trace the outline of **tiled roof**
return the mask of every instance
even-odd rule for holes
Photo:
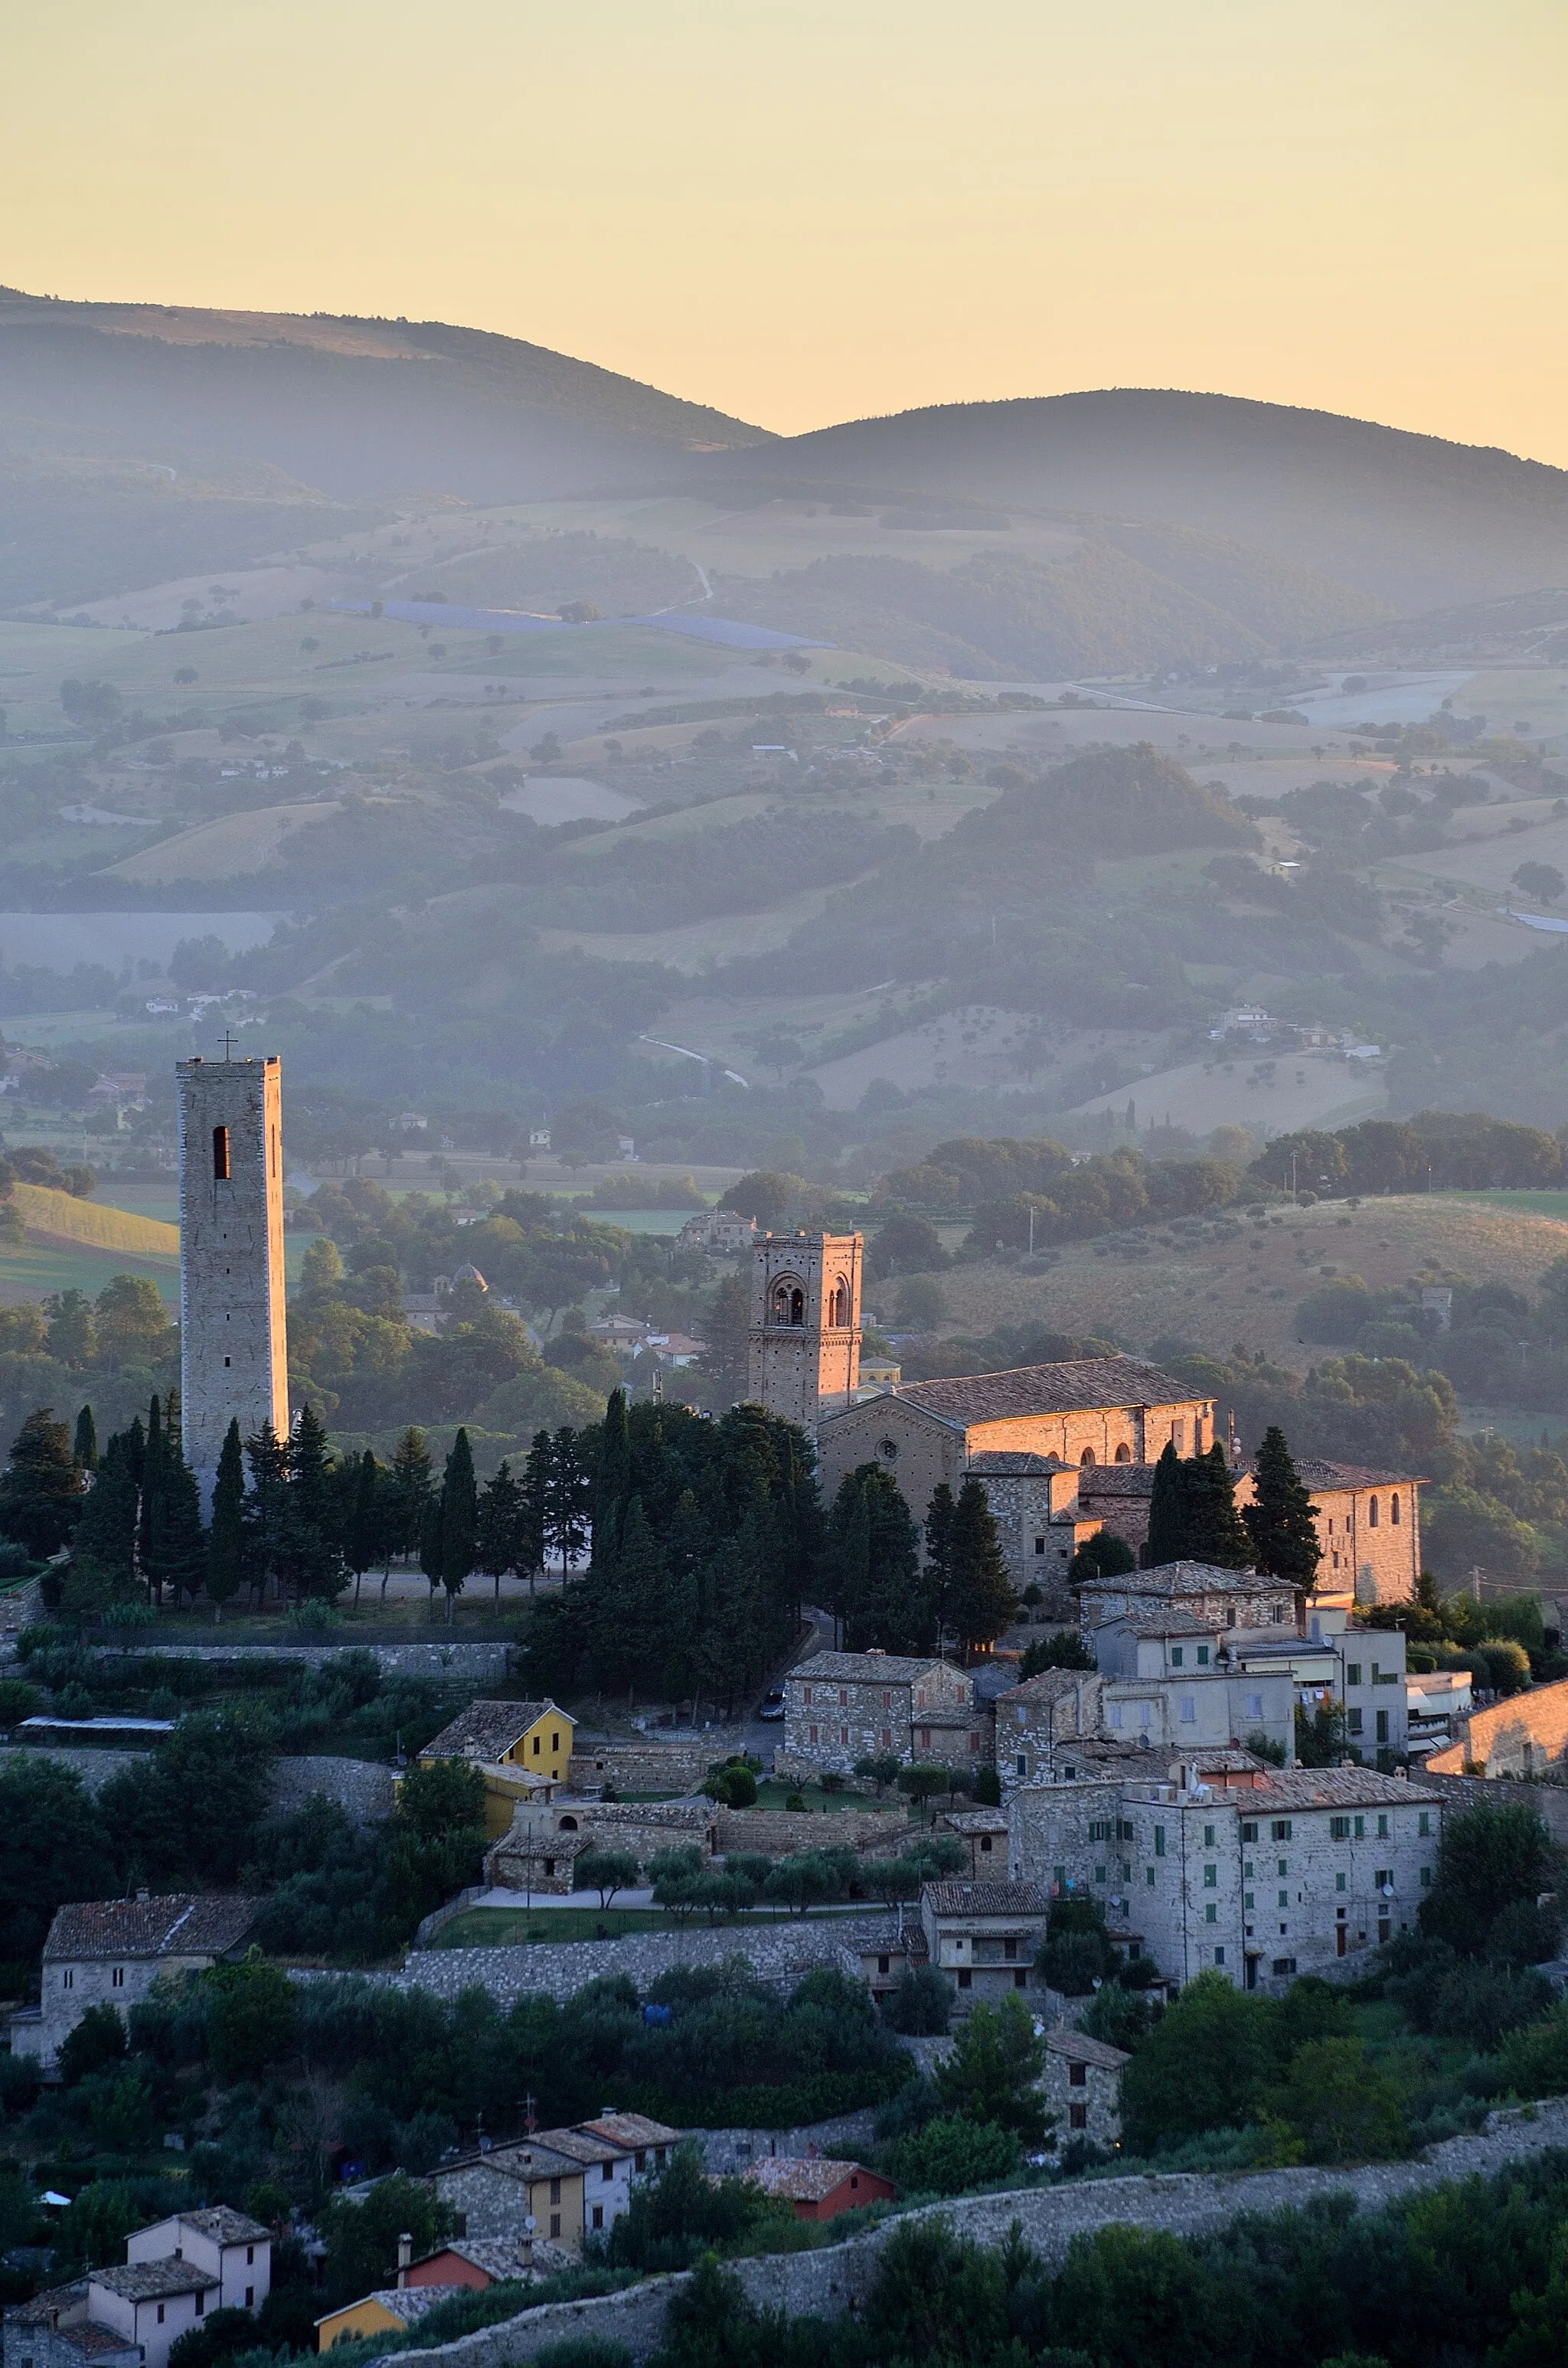
[[[481,1762],[495,1762],[516,1745],[540,1718],[552,1713],[570,1728],[574,1723],[550,1700],[529,1702],[474,1701],[423,1748],[420,1759],[460,1758]]]
[[[86,2282],[85,2278],[40,2291],[25,2302],[7,2307],[5,2313],[6,2324],[17,2326],[52,2326],[74,2311],[86,2309]]]
[[[475,2237],[450,2239],[413,2265],[415,2269],[452,2257],[469,2263],[495,2282],[517,2279],[526,2274],[524,2266],[518,2260],[517,2239]]]
[[[451,2283],[375,2290],[350,2305],[343,2305],[313,2322],[318,2327],[341,2316],[344,2309],[358,2307],[369,2302],[378,2303],[404,2326],[410,2325],[441,2302],[459,2296],[471,2295],[473,2290],[466,2284]]]
[[[1058,2024],[1046,2032],[1045,2042],[1048,2052],[1111,2071],[1119,2071],[1131,2060],[1131,2055],[1080,2031]]]
[[[501,2146],[487,2147],[440,2164],[434,2176],[437,2182],[454,2172],[480,2168],[521,2183],[545,2177],[557,2177],[581,2172],[581,2162],[543,2145],[539,2139],[533,2138]]]
[[[981,1808],[971,1811],[948,1813],[943,1820],[948,1827],[960,1834],[992,1834],[1008,1831],[1008,1819],[1006,1812],[998,1808]]]
[[[1152,1568],[1099,1577],[1075,1583],[1075,1592],[1085,1597],[1119,1596],[1165,1600],[1186,1595],[1269,1592],[1294,1593],[1290,1584],[1250,1569],[1235,1570],[1181,1560]]]
[[[998,1710],[1004,1704],[1051,1702],[1072,1693],[1084,1683],[1099,1683],[1099,1674],[1096,1670],[1048,1668],[1007,1690],[998,1697]]]
[[[966,1467],[969,1473],[983,1476],[1025,1475],[1076,1468],[1067,1465],[1062,1459],[1024,1451],[983,1451],[970,1457]]]
[[[225,2204],[195,2211],[182,2212],[176,2215],[181,2226],[193,2228],[221,2246],[249,2245],[270,2240],[271,2231],[262,2224]]]
[[[1158,1636],[1180,1636],[1196,1635],[1210,1637],[1232,1633],[1176,1606],[1168,1608],[1153,1608],[1120,1613],[1099,1624],[1108,1627],[1113,1625],[1130,1627],[1139,1634]]]
[[[635,2152],[653,2147],[673,2146],[681,2142],[683,2133],[642,2114],[612,2112],[608,2112],[577,2125],[584,2133],[605,2140],[624,2152]]]
[[[1027,1883],[947,1882],[925,1884],[921,1898],[930,1901],[934,1913],[942,1917],[1044,1917],[1049,1911],[1050,1898],[1043,1887]]]
[[[614,2160],[619,2151],[613,2144],[581,2129],[553,2128],[538,2134],[538,2143],[582,2165],[598,2165]]]
[[[901,1401],[959,1423],[971,1424],[1050,1413],[1192,1403],[1201,1396],[1150,1364],[1121,1356],[1036,1366],[903,1385],[899,1394]]]
[[[254,1897],[228,1895],[185,1894],[65,1904],[56,1912],[44,1948],[44,1961],[86,1961],[196,1954],[221,1956],[238,1944],[255,1921],[263,1902]]]
[[[1079,1467],[1078,1493],[1081,1498],[1108,1497],[1128,1498],[1152,1497],[1155,1468],[1153,1464],[1113,1463]]]
[[[1248,1806],[1261,1816],[1278,1809],[1370,1805],[1384,1807],[1415,1802],[1427,1804],[1442,1798],[1438,1793],[1424,1790],[1416,1783],[1362,1768],[1288,1770],[1273,1773],[1267,1787],[1256,1789],[1248,1797]]]
[[[1418,1476],[1315,1458],[1296,1458],[1298,1476],[1309,1489],[1362,1489],[1376,1486],[1392,1486],[1420,1485]]]
[[[744,2176],[769,2195],[789,2201],[823,2202],[849,2179],[857,2176],[866,2182],[869,2198],[872,2188],[889,2184],[881,2175],[870,2172],[856,2162],[826,2157],[764,2157],[747,2164]]]
[[[909,1684],[943,1664],[936,1655],[916,1658],[888,1654],[824,1651],[788,1671],[790,1680],[835,1680]]]
[[[124,2264],[92,2271],[91,2283],[129,2301],[145,2301],[213,2290],[220,2284],[217,2273],[198,2269],[190,2261],[171,2256],[158,2260]]]

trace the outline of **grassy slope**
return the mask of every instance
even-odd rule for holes
[[[1403,1282],[1432,1259],[1443,1270],[1478,1282],[1498,1281],[1529,1292],[1545,1266],[1568,1249],[1568,1223],[1558,1217],[1519,1213],[1460,1196],[1432,1195],[1369,1201],[1353,1213],[1332,1202],[1303,1210],[1269,1230],[1256,1256],[1249,1224],[1245,1239],[1173,1250],[1149,1236],[1153,1256],[1143,1262],[1095,1255],[1093,1244],[1073,1245],[1049,1275],[1035,1277],[991,1265],[960,1269],[943,1278],[951,1326],[968,1335],[1029,1321],[1071,1333],[1108,1336],[1130,1348],[1142,1348],[1162,1336],[1176,1336],[1220,1353],[1238,1343],[1301,1370],[1333,1351],[1296,1341],[1293,1315],[1301,1298],[1323,1282],[1325,1264],[1382,1288]]]
[[[13,1196],[29,1233],[108,1251],[156,1257],[178,1255],[178,1227],[151,1217],[78,1198],[62,1191],[20,1183],[13,1187]]]

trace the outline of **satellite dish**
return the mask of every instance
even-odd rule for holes
[[[1392,1883],[1385,1883],[1381,1887],[1381,1896],[1387,1898],[1392,1898],[1394,1892],[1394,1888]]]

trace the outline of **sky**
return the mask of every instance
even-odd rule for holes
[[[784,432],[928,404],[1129,385],[1188,387],[1333,410],[1568,465],[1568,308],[1562,300],[1568,189],[1568,8],[1562,0],[125,0],[22,5],[7,21],[6,132],[0,143],[0,280],[61,297],[443,318],[529,338]]]

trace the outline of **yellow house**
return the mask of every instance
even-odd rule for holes
[[[486,1831],[491,1839],[498,1839],[510,1828],[515,1803],[539,1788],[565,1783],[571,1760],[574,1721],[551,1700],[540,1702],[474,1701],[418,1754],[421,1766],[449,1759],[462,1759],[481,1769],[486,1787]]]
[[[377,2291],[315,2320],[319,2352],[327,2352],[339,2341],[387,2335],[401,2335],[435,2305],[471,2289],[455,2285],[422,2286]]]

